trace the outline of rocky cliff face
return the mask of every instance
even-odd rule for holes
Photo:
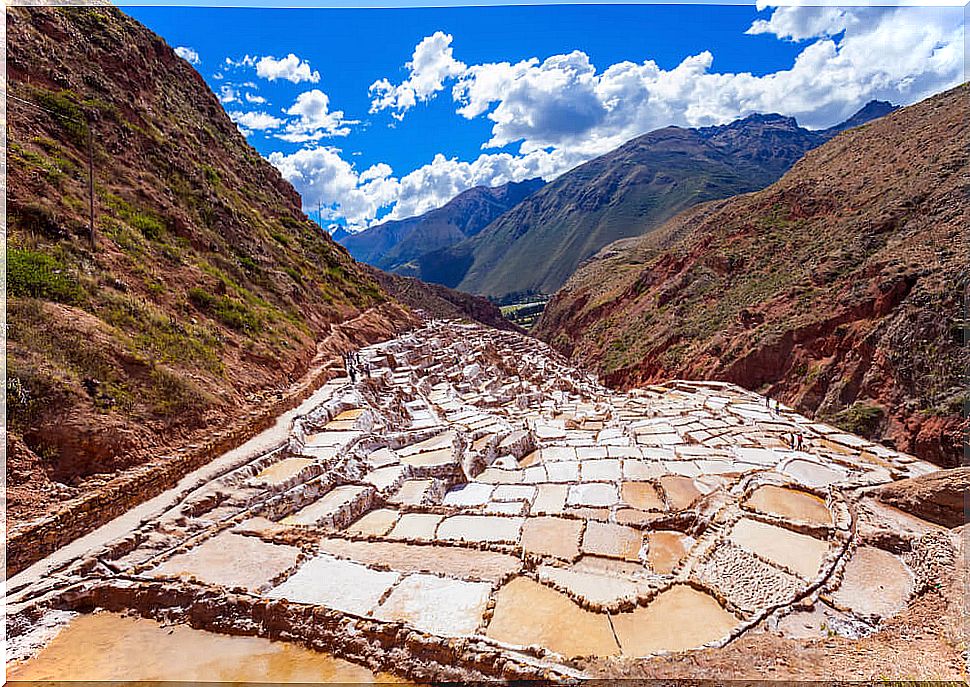
[[[298,194],[246,142],[199,75],[154,34],[113,7],[8,9],[8,251],[8,511],[13,523],[48,511],[55,503],[85,492],[110,476],[233,426],[265,407],[307,370],[321,340],[334,326],[388,300],[375,281],[301,213]],[[370,333],[389,335],[409,319],[401,309],[387,308],[367,318]],[[88,150],[94,166],[95,239],[91,243],[88,226]]]
[[[946,466],[959,463],[966,423],[961,416],[967,393],[961,378],[968,362],[961,302],[968,288],[966,252],[970,178],[968,174],[968,89],[965,85],[845,133],[807,155],[779,181],[763,191],[696,207],[674,218],[650,236],[613,243],[580,269],[550,302],[536,330],[539,336],[596,368],[611,385],[628,386],[673,377],[728,380],[770,394],[803,411]]]

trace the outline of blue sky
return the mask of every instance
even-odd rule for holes
[[[643,132],[670,124],[689,126],[721,123],[757,111],[779,111],[815,128],[838,122],[873,97],[907,104],[963,80],[963,8],[765,8],[712,5],[576,5],[391,9],[299,9],[124,7],[125,11],[161,35],[197,68],[256,149],[282,170],[303,195],[306,210],[324,205],[323,225],[338,221],[359,229],[383,218],[407,216],[438,206],[467,187],[538,176],[548,179]]]

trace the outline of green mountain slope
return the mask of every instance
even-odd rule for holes
[[[420,278],[472,292],[501,298],[512,294],[551,293],[561,286],[582,262],[613,241],[650,231],[677,213],[697,203],[756,190],[774,181],[807,151],[834,136],[837,130],[810,131],[798,126],[794,119],[773,115],[754,115],[727,125],[694,130],[671,127],[646,134],[559,177],[490,224],[476,236],[447,249],[418,258]],[[888,103],[872,103],[856,116],[856,120],[877,116],[893,109]]]
[[[389,221],[354,234],[345,234],[337,240],[357,259],[387,271],[414,275],[415,267],[409,263],[425,253],[446,248],[476,234],[497,217],[543,186],[544,182],[538,178],[521,182],[511,182],[494,188],[476,187],[463,192],[441,207],[419,216],[400,220]]]

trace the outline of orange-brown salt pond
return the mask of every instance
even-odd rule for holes
[[[799,490],[771,485],[765,485],[756,489],[744,504],[759,512],[821,525],[831,525],[833,521],[832,516],[823,499],[813,494]]]
[[[374,674],[367,668],[291,643],[272,641],[264,638],[223,635],[196,629],[183,625],[164,626],[152,620],[102,612],[75,618],[54,637],[49,644],[28,660],[7,666],[7,679],[13,681],[174,681],[299,683],[326,682],[402,682],[393,676],[385,673]]]

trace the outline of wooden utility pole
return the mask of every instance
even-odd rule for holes
[[[93,146],[93,124],[90,117],[88,117],[88,156],[89,178],[88,182],[89,200],[89,237],[92,251],[96,251],[95,216],[94,177]]]

